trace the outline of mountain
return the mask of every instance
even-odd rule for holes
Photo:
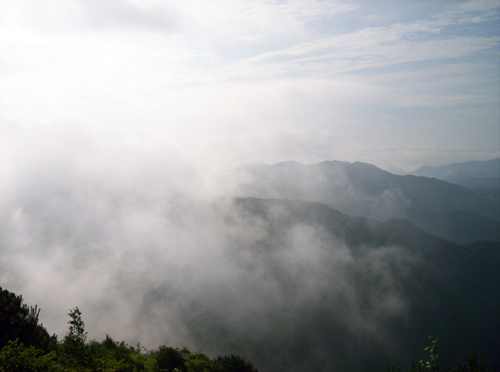
[[[74,281],[83,283],[90,302],[80,295],[69,300],[81,302],[87,330],[97,329],[98,338],[106,337],[102,344],[114,345],[108,332],[127,334],[134,340],[155,340],[148,348],[164,345],[202,350],[211,356],[237,354],[250,361],[260,372],[339,371],[386,371],[388,366],[410,370],[412,360],[429,360],[423,348],[429,344],[429,336],[439,336],[439,368],[444,371],[468,360],[469,353],[474,350],[485,355],[485,370],[491,370],[492,359],[500,356],[500,303],[498,289],[500,285],[500,243],[484,242],[463,246],[435,237],[402,218],[379,221],[362,217],[351,217],[324,204],[306,201],[247,198],[227,198],[212,200],[176,200],[177,204],[161,209],[162,220],[146,220],[148,239],[158,229],[164,229],[157,249],[146,239],[121,239],[121,245],[133,240],[138,245],[118,250],[108,244],[99,244],[98,250],[89,252],[90,244],[81,248],[83,255],[74,257],[80,270],[71,269],[71,260],[60,260],[54,271],[69,270],[72,277],[59,286],[43,277],[51,273],[43,265],[42,258],[51,253],[50,247],[34,258],[35,264],[24,266],[34,281],[46,280],[55,296],[40,296],[60,308],[63,303],[56,295],[69,285],[68,293],[75,291]],[[125,234],[145,221],[144,214],[139,214],[121,232]],[[81,274],[89,255],[95,255],[102,265],[91,260],[90,279]],[[6,245],[14,240],[3,239],[1,273],[7,272]],[[92,350],[109,362],[113,361],[91,340]],[[79,307],[69,313],[72,320],[81,320]],[[124,342],[119,344],[113,355],[122,348],[130,349]],[[193,370],[203,370],[203,364],[191,364]],[[76,245],[67,248],[73,255],[80,245]],[[64,246],[56,249],[59,256],[64,254]],[[59,308],[56,318],[65,313]]]
[[[413,175],[437,178],[469,188],[474,189],[500,188],[500,158],[499,158],[487,161],[472,161],[461,163],[456,163],[435,167],[427,166],[423,166],[413,173]]]
[[[482,243],[462,246],[438,238],[420,229],[407,220],[393,219],[382,222],[362,217],[350,217],[321,203],[292,200],[278,200],[251,198],[238,198],[226,202],[232,206],[216,205],[217,215],[232,227],[230,257],[244,272],[244,279],[232,281],[227,289],[240,299],[231,301],[217,293],[210,293],[208,300],[186,305],[185,326],[202,350],[215,345],[229,352],[245,355],[262,371],[327,371],[350,370],[362,371],[385,370],[388,364],[410,369],[409,361],[424,358],[423,348],[431,335],[440,337],[440,367],[444,368],[467,359],[468,353],[475,349],[485,352],[487,364],[500,352],[500,337],[495,330],[500,329],[499,273],[497,266],[500,261],[500,243]]]
[[[467,244],[479,240],[500,241],[500,201],[485,193],[480,193],[439,179],[411,175],[403,176],[395,175],[366,163],[351,163],[335,161],[326,161],[318,164],[306,165],[295,162],[283,162],[271,166],[262,164],[245,165],[233,171],[233,175],[243,180],[238,192],[240,197],[281,198],[313,201],[326,204],[350,216],[360,216],[380,220],[385,220],[393,218],[407,219],[419,227],[439,237],[460,244]]]

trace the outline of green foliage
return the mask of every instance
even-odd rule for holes
[[[185,364],[186,368],[188,372],[211,372],[215,371],[215,366],[213,361],[209,357],[202,353],[191,353],[189,352],[184,354]]]
[[[129,347],[125,342],[116,342],[107,334],[105,338],[101,343],[94,340],[90,341],[88,345],[88,351],[90,359],[90,366],[92,370],[99,371],[117,371],[124,372],[147,371],[154,371],[154,367],[146,369],[143,359],[136,358],[137,354],[134,348]],[[148,364],[152,366],[156,366],[153,359],[153,363]]]
[[[9,341],[18,339],[23,345],[32,346],[47,351],[54,349],[57,342],[57,336],[49,336],[49,334],[42,324],[39,324],[39,316],[40,310],[37,306],[33,307],[29,307],[23,303],[23,299],[21,295],[17,296],[15,294],[3,289],[0,286],[0,348],[4,347]]]
[[[68,331],[62,343],[58,344],[55,336],[50,337],[45,329],[38,321],[40,311],[37,306],[31,307],[24,305],[21,297],[0,288],[0,372],[136,372],[256,372],[251,363],[236,355],[220,356],[213,360],[201,352],[192,353],[185,346],[181,349],[164,346],[160,346],[156,352],[142,353],[146,350],[138,342],[136,349],[123,342],[114,341],[107,333],[102,343],[94,340],[87,342],[87,334],[81,311],[76,307],[68,313],[70,318]]]
[[[17,340],[13,341],[9,341],[0,351],[0,372],[35,372],[54,371],[54,372],[66,370],[58,363],[56,353],[52,352],[45,355],[43,351],[32,346],[26,347]]]
[[[439,366],[437,362],[438,356],[437,347],[438,341],[438,337],[429,336],[430,340],[431,338],[431,344],[425,347],[423,351],[427,351],[429,353],[430,359],[427,361],[420,360],[419,365],[432,372],[435,371],[439,371]]]
[[[107,333],[106,336],[102,343],[102,347],[103,345],[106,350],[114,350],[118,349],[118,343],[113,340]]]
[[[178,372],[187,372],[181,352],[176,348],[169,347],[162,345],[155,354],[157,364],[159,371]]]
[[[187,347],[180,349],[161,345],[157,351],[142,353],[146,350],[138,342],[136,349],[123,342],[117,342],[107,333],[102,343],[94,340],[87,342],[87,334],[81,311],[77,307],[69,312],[69,329],[62,343],[58,344],[55,336],[50,337],[48,333],[39,322],[39,310],[37,306],[31,307],[24,305],[22,297],[0,288],[0,372],[141,372],[258,372],[248,360],[236,355],[218,356],[213,360],[201,352],[192,353]],[[484,372],[495,371],[494,362],[487,365],[482,355],[478,360],[476,352],[472,353],[468,363],[459,364],[457,369],[447,370],[441,369],[438,364],[438,337],[430,337],[431,343],[423,349],[429,354],[428,360],[420,360],[416,367],[415,362],[410,372],[430,372]]]
[[[220,356],[215,359],[214,364],[216,372],[259,372],[253,367],[252,363],[239,356],[230,354],[232,355]]]
[[[142,354],[132,353],[131,356],[132,360],[138,365],[142,366],[143,367],[138,367],[137,371],[142,371],[153,372],[157,370],[157,366],[155,357],[153,355],[147,354]]]
[[[112,354],[109,354],[104,357],[96,359],[93,362],[92,370],[106,372],[133,372],[138,370],[132,360],[122,359],[118,359],[114,358]]]
[[[429,353],[429,361],[420,360],[418,364],[418,372],[431,371],[434,372],[485,372],[489,371],[496,372],[494,360],[490,369],[487,369],[483,354],[480,361],[478,361],[476,353],[477,352],[471,353],[469,363],[460,363],[458,369],[454,368],[450,370],[440,369],[440,368],[437,362],[438,356],[437,346],[438,342],[438,337],[430,336],[431,344],[425,347],[424,350]],[[413,362],[413,367],[409,372],[417,372],[417,370]],[[391,368],[387,367],[388,371],[390,372]],[[392,370],[394,372],[394,366]]]
[[[85,325],[82,316],[81,312],[78,307],[74,307],[76,308],[72,310],[67,314],[72,318],[68,322],[69,326],[70,324],[69,330],[65,338],[65,343],[73,343],[82,345],[86,342],[87,333],[85,330]]]
[[[72,310],[68,313],[70,319],[68,322],[69,326],[69,330],[64,339],[63,344],[64,353],[68,355],[73,362],[68,364],[72,365],[81,364],[86,366],[90,364],[90,355],[88,345],[85,344],[87,334],[81,312],[77,306]]]

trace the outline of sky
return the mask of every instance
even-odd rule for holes
[[[391,172],[406,173],[423,166],[500,157],[500,1],[356,1],[60,0],[0,0],[0,286],[24,297],[27,304],[41,307],[40,318],[50,332],[65,337],[68,310],[80,307],[91,339],[102,340],[107,332],[115,339],[152,348],[162,344],[189,347],[215,354],[263,349],[262,360],[287,346],[280,358],[286,361],[302,341],[304,316],[314,303],[320,313],[310,323],[328,340],[331,332],[320,321],[324,301],[337,312],[339,327],[359,337],[397,354],[389,332],[380,329],[404,320],[413,303],[398,286],[398,279],[419,265],[419,258],[404,248],[391,246],[354,253],[345,242],[301,221],[284,227],[277,243],[270,223],[228,202],[248,179],[224,171],[248,163],[274,163],[292,160],[308,164],[329,160],[368,162]],[[271,211],[277,221],[289,221],[290,213],[278,207]],[[359,286],[355,276],[378,280],[376,288]],[[268,243],[277,251],[269,254],[259,248]],[[318,340],[314,331],[305,340]],[[226,337],[234,333],[239,344]],[[332,349],[322,349],[326,358]]]
[[[396,173],[410,172],[424,165],[440,165],[471,160],[489,160],[500,156],[500,4],[499,0],[467,1],[305,1],[108,0],[20,1],[0,0],[0,148],[22,143],[44,154],[52,145],[70,152],[91,140],[94,154],[124,144],[138,146],[144,151],[165,152],[200,169],[230,169],[244,163],[261,162],[270,164],[291,159],[308,164],[327,160],[364,161]]]

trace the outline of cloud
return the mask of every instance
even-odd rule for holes
[[[275,43],[288,43],[308,37],[309,32],[307,23],[322,18],[331,17],[354,10],[357,6],[343,1],[333,2],[316,0],[307,2],[295,1],[278,2],[272,1],[258,1],[254,2],[238,1],[222,1],[216,2],[194,1],[179,3],[178,7],[186,14],[186,27],[189,27],[191,36],[206,47],[222,48],[226,47],[233,48],[236,44],[249,45],[267,45]]]
[[[490,154],[496,154],[497,144],[491,135],[497,129],[498,115],[497,52],[499,39],[494,27],[498,11],[496,3],[487,1],[414,5],[403,3],[393,10],[392,5],[384,2],[373,8],[363,3],[328,1],[168,1],[111,1],[104,3],[94,1],[0,2],[1,71],[0,104],[3,120],[25,128],[58,125],[84,127],[102,137],[160,136],[197,155],[208,164],[215,158],[224,168],[248,161],[276,162],[295,158],[308,163],[323,158],[371,161],[362,148],[394,148],[394,142],[419,145],[424,153],[430,137],[441,143],[461,143],[464,152],[477,153],[486,147]],[[393,162],[398,157],[387,155],[377,165]],[[399,168],[422,166],[416,159],[411,165],[399,164]],[[483,137],[469,141],[473,130]]]
[[[28,25],[39,32],[58,33],[68,33],[89,32],[101,30],[126,29],[141,29],[171,33],[177,29],[179,16],[175,10],[161,3],[155,2],[142,2],[109,0],[104,3],[92,0],[80,2],[76,1],[68,2],[57,0],[49,0],[42,3],[30,1],[23,4],[7,1],[1,2],[4,14],[8,14],[7,23],[12,26],[24,26]]]
[[[21,131],[9,136],[8,146],[2,146],[0,168],[4,178],[0,190],[1,230],[0,281],[3,287],[23,295],[27,303],[42,307],[42,320],[49,331],[65,335],[67,311],[77,305],[82,310],[90,338],[102,339],[106,333],[133,344],[139,341],[150,348],[163,344],[178,346],[183,344],[213,354],[237,352],[257,360],[261,364],[276,351],[279,355],[273,362],[294,363],[289,354],[306,342],[326,353],[331,333],[318,330],[323,307],[333,310],[326,321],[331,330],[360,337],[382,349],[391,335],[384,333],[384,323],[404,319],[411,305],[398,286],[396,278],[414,266],[416,258],[397,247],[385,247],[375,251],[367,248],[356,253],[323,227],[291,219],[286,206],[270,206],[267,217],[256,214],[224,197],[234,194],[237,186],[227,182],[218,183],[170,144],[159,140],[102,142],[88,133],[46,130],[31,132]],[[311,355],[298,364],[304,366],[316,357]],[[366,287],[373,279],[379,284],[373,288]],[[327,363],[330,357],[324,356],[320,363]],[[311,329],[302,329],[304,321]]]
[[[178,29],[180,16],[175,10],[159,3],[153,4],[134,2],[113,0],[103,3],[98,1],[90,0],[82,3],[86,17],[86,22],[93,27],[102,28],[124,27],[128,28],[133,27],[143,28],[157,30],[164,32],[172,32]]]
[[[450,6],[441,16],[447,23],[474,23],[492,20],[499,18],[498,10],[500,7],[496,1],[492,0],[485,0],[477,1],[472,0]]]
[[[433,34],[439,33],[438,27],[421,23],[405,24],[399,24],[387,27],[367,28],[353,33],[319,39],[298,44],[288,48],[263,54],[240,62],[233,67],[242,66],[242,71],[251,70],[257,78],[260,72],[262,77],[275,76],[315,75],[319,74],[326,78],[333,75],[365,69],[373,69],[398,64],[421,61],[447,59],[451,58],[456,59],[474,55],[478,52],[492,50],[500,43],[500,37],[456,36],[437,38]]]

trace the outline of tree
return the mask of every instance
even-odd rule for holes
[[[185,365],[188,372],[214,372],[214,362],[206,355],[200,352],[194,353],[188,352],[183,354],[185,361]]]
[[[258,372],[258,370],[253,367],[252,363],[239,356],[231,354],[231,355],[222,356],[218,356],[214,361],[215,371],[220,372]]]
[[[180,351],[171,347],[167,347],[163,345],[159,347],[159,349],[155,356],[159,370],[163,371],[174,372],[172,371],[187,372],[184,364],[184,360]]]
[[[116,343],[107,333],[106,336],[104,340],[102,341],[102,345],[104,346],[106,350],[114,350],[118,349],[117,341]]]
[[[65,353],[74,357],[84,362],[88,359],[88,357],[85,343],[87,335],[87,332],[85,332],[85,325],[82,316],[81,312],[78,307],[74,307],[76,308],[72,310],[67,314],[70,316],[70,320],[68,322],[69,326],[69,330],[65,337],[63,344]]]
[[[3,372],[52,372],[65,371],[64,367],[57,362],[57,358],[54,351],[47,354],[43,351],[32,346],[26,347],[16,339],[16,340],[10,342],[0,350],[0,371]]]
[[[85,330],[85,325],[82,316],[81,312],[78,307],[74,307],[76,308],[72,310],[67,314],[72,318],[68,322],[69,326],[69,331],[66,336],[65,341],[74,342],[74,343],[83,344],[85,343],[86,339],[87,332]]]
[[[31,308],[23,303],[23,299],[21,295],[18,296],[0,287],[0,348],[8,344],[9,341],[17,340],[27,346],[33,346],[44,351],[48,351],[54,348],[57,342],[57,338],[55,335],[51,336],[43,326],[43,324],[39,324],[39,317],[40,309],[36,306]]]

